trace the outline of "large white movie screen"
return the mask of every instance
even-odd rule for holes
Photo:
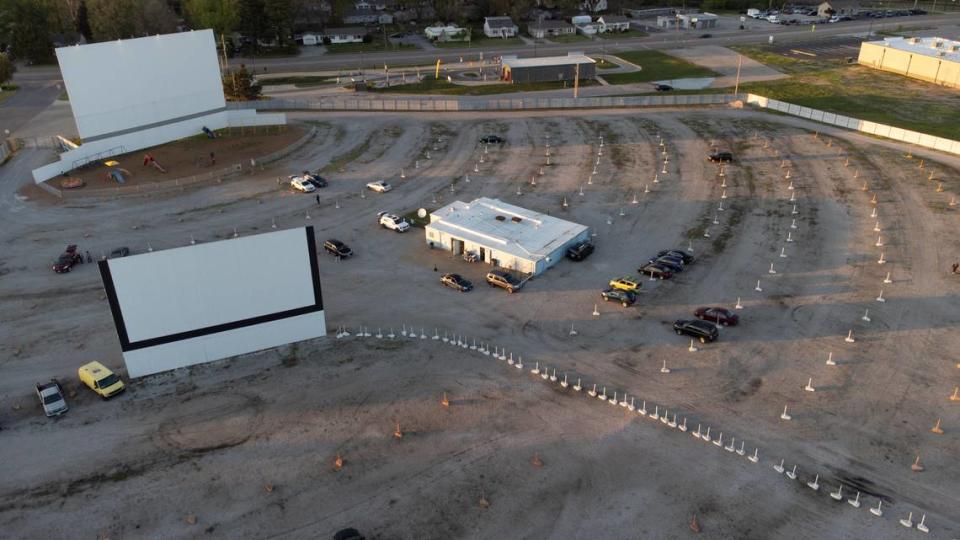
[[[85,143],[109,136],[119,135],[128,130],[141,130],[149,127],[224,110],[225,104],[213,31],[204,30],[59,48],[56,53],[79,133]]]
[[[326,334],[313,230],[307,227],[183,247],[102,261],[100,268],[127,368],[132,377],[208,361],[320,336]]]

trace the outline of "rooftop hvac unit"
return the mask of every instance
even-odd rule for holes
[[[912,44],[916,44],[920,43],[921,39],[917,37],[913,37],[909,39],[909,42]]]
[[[933,48],[940,48],[943,46],[943,42],[941,41],[935,41],[933,44]]]
[[[955,45],[951,45],[950,50],[952,52],[960,52],[960,44],[953,44]]]

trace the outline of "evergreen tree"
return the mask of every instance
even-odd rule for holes
[[[226,72],[223,78],[223,90],[228,100],[241,101],[255,100],[260,99],[262,89],[261,85],[257,84],[252,73],[246,69],[245,65],[241,65],[239,69]]]

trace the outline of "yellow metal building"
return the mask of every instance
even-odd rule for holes
[[[895,37],[882,40],[862,43],[858,60],[859,64],[948,87],[960,88],[960,41],[934,37],[914,38]]]

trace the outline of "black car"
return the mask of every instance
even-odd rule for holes
[[[715,163],[732,162],[733,160],[733,154],[730,152],[714,152],[708,155],[708,160]]]
[[[351,257],[353,254],[351,248],[341,241],[334,239],[328,239],[324,244],[324,249],[329,253],[337,257],[338,259]]]
[[[108,257],[111,259],[125,257],[130,254],[130,249],[127,247],[120,247],[111,251]]]
[[[357,529],[353,528],[346,528],[340,530],[334,535],[333,540],[366,540]]]
[[[697,338],[703,343],[715,341],[719,336],[719,331],[716,326],[711,322],[700,320],[677,320],[673,326],[675,332],[679,335],[688,335],[692,337]]]
[[[699,37],[702,39],[711,38],[713,37],[712,34],[706,33],[705,34],[701,34]]]
[[[601,292],[601,296],[606,301],[617,301],[624,307],[628,307],[636,302],[637,297],[634,292],[620,289],[609,288]]]
[[[566,256],[570,259],[576,261],[581,261],[588,257],[594,251],[594,247],[592,243],[588,241],[583,241],[569,248],[566,252]]]
[[[305,171],[303,175],[306,182],[312,185],[318,189],[322,188],[327,187],[328,183],[326,179],[321,176],[317,174],[310,174]]]
[[[651,264],[659,266],[667,269],[674,273],[679,273],[683,271],[683,266],[681,262],[677,259],[673,259],[666,257],[660,257],[660,258],[648,260],[646,264]]]
[[[651,276],[657,279],[663,280],[673,278],[674,272],[668,268],[658,263],[650,263],[638,269],[638,273],[644,276]]]
[[[479,142],[486,144],[501,144],[505,143],[505,139],[499,136],[495,135],[487,135],[480,138]]]
[[[670,256],[677,257],[681,259],[684,264],[688,264],[692,263],[694,259],[693,255],[681,250],[673,249],[675,250],[663,250],[657,253],[657,257]]]
[[[669,85],[665,84],[654,84],[654,89],[659,92],[669,91],[673,90],[673,87]]]
[[[453,273],[449,273],[441,276],[440,280],[442,285],[452,288],[461,292],[470,292],[473,288],[472,283],[458,274]]]

